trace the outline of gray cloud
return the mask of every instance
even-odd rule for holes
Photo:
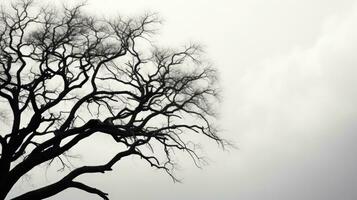
[[[355,77],[357,62],[356,50],[357,46],[357,12],[354,8],[351,13],[330,18],[326,23],[320,36],[311,48],[294,50],[292,53],[265,60],[261,66],[247,71],[238,90],[240,92],[236,99],[241,110],[240,114],[241,124],[249,124],[245,128],[248,132],[245,137],[245,142],[241,142],[250,157],[245,160],[250,168],[250,174],[254,174],[249,186],[245,187],[238,197],[243,194],[243,199],[355,199],[357,195],[356,188],[357,178],[356,174],[357,160],[354,155],[357,149],[354,143],[357,139],[356,128],[357,109],[355,105],[357,96],[356,89],[357,81]],[[245,184],[238,181],[238,187]]]

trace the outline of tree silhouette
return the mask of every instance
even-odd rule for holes
[[[2,8],[0,27],[0,93],[2,120],[6,120],[11,127],[7,130],[3,128],[0,133],[1,152],[0,165],[0,199],[5,199],[16,182],[33,168],[57,159],[66,167],[63,159],[68,151],[84,139],[90,139],[92,135],[103,134],[111,136],[114,143],[123,148],[106,163],[94,166],[84,166],[73,169],[61,179],[56,182],[20,195],[13,199],[43,199],[54,195],[68,188],[75,188],[98,195],[104,199],[108,199],[107,194],[98,189],[76,180],[81,175],[91,173],[103,173],[110,170],[121,158],[129,156],[139,156],[153,167],[164,170],[175,180],[173,173],[175,163],[172,159],[172,154],[176,151],[181,151],[190,156],[196,165],[200,166],[201,158],[197,153],[197,144],[191,141],[194,134],[208,137],[223,146],[226,142],[216,135],[214,104],[217,100],[216,72],[201,60],[201,49],[196,45],[189,45],[181,50],[161,49],[154,46],[150,41],[159,22],[156,15],[149,14],[135,18],[118,18],[107,20],[90,16],[83,11],[83,5],[59,8],[34,6],[33,2],[24,0],[13,4],[7,9]]]

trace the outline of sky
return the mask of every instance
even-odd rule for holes
[[[100,16],[134,16],[149,12],[157,12],[163,21],[159,32],[153,39],[155,43],[164,46],[182,46],[191,42],[197,42],[204,45],[207,57],[219,71],[222,96],[220,115],[221,136],[235,142],[237,148],[224,151],[208,141],[201,142],[210,163],[202,169],[198,169],[191,163],[183,159],[176,173],[183,183],[173,183],[169,176],[162,172],[151,168],[139,159],[129,158],[117,164],[112,172],[102,175],[86,176],[81,179],[86,181],[108,193],[111,199],[144,200],[186,199],[227,200],[353,200],[357,198],[357,148],[355,144],[357,140],[357,107],[355,103],[357,99],[357,55],[357,0],[253,0],[249,1],[235,0],[190,0],[171,1],[157,0],[88,0],[87,11]],[[41,169],[22,181],[14,188],[14,193],[21,193],[45,183],[53,178],[50,172]],[[108,147],[104,138],[95,143],[102,148],[80,158],[83,162],[96,163],[107,160],[115,150]],[[99,199],[97,196],[71,189],[50,198],[54,200],[65,199]],[[78,152],[91,150],[91,143],[83,143]]]

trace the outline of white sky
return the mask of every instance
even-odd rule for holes
[[[111,199],[138,200],[194,199],[255,200],[353,200],[357,198],[357,160],[356,153],[357,85],[357,0],[252,0],[248,1],[210,0],[183,0],[179,1],[147,0],[120,1],[116,0],[88,0],[88,10],[99,15],[112,16],[118,13],[122,15],[137,15],[148,11],[157,12],[164,21],[160,34],[155,38],[156,43],[166,46],[180,46],[192,41],[197,41],[205,46],[208,58],[213,62],[220,72],[223,95],[221,126],[224,130],[221,135],[235,141],[239,149],[226,152],[219,150],[214,144],[202,142],[210,161],[210,165],[201,170],[184,161],[177,175],[184,180],[183,184],[174,184],[167,175],[148,166],[142,161],[130,158],[117,164],[113,172],[102,175],[96,175],[84,178],[110,194]],[[97,197],[75,190],[69,190],[50,199],[98,199]],[[86,161],[104,161],[105,157],[94,157],[103,153],[97,150],[90,155],[82,158]],[[45,181],[44,172],[38,172],[32,181],[33,187]],[[16,186],[16,192],[24,192],[28,186],[25,180],[22,186]],[[83,144],[85,149],[91,149],[90,144]],[[106,147],[106,140],[97,141]]]

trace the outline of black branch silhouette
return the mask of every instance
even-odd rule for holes
[[[203,159],[197,153],[197,146],[190,138],[190,134],[200,135],[216,141],[221,147],[225,146],[226,142],[216,134],[215,123],[215,104],[217,100],[216,72],[201,59],[202,49],[197,45],[189,45],[180,50],[162,49],[156,47],[149,41],[155,31],[159,21],[154,13],[135,18],[116,18],[112,20],[101,19],[86,14],[83,10],[83,5],[59,8],[34,6],[32,1],[24,0],[12,4],[10,8],[2,9],[0,19],[0,80],[1,120],[7,120],[11,126],[8,131],[0,130],[1,155],[0,160],[0,199],[5,199],[16,182],[34,168],[57,159],[66,167],[63,159],[69,151],[81,141],[96,134],[105,134],[110,136],[115,144],[123,146],[123,151],[119,152],[105,164],[94,166],[84,166],[73,169],[61,179],[56,182],[15,197],[14,199],[43,199],[54,195],[68,188],[75,188],[98,195],[104,199],[108,199],[107,194],[98,189],[75,180],[79,176],[90,173],[103,173],[112,169],[113,165],[125,156],[139,156],[153,167],[164,170],[176,181],[173,171],[175,164],[171,155],[176,151],[186,152],[199,167]]]

